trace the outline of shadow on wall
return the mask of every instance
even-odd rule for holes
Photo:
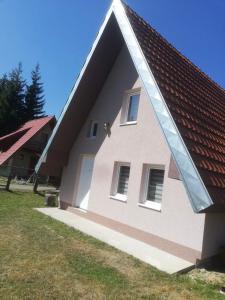
[[[225,242],[225,214],[223,213],[213,213],[209,214],[206,214],[205,221],[204,233],[203,237],[202,258],[203,259],[205,259],[222,252],[223,250],[224,252]],[[225,259],[224,262],[225,264]]]
[[[94,52],[91,58],[73,97],[68,107],[64,113],[63,118],[48,152],[46,163],[42,165],[40,172],[50,175],[55,175],[61,168],[67,164],[68,154],[84,123],[98,96],[101,91],[102,87],[107,79],[124,43],[124,41],[114,15],[112,15]]]
[[[124,99],[124,92],[133,88],[138,78],[137,72],[133,64],[127,48],[124,45],[117,58],[114,65],[105,82],[100,92],[96,97],[91,110],[88,112],[83,121],[83,125],[70,150],[69,162],[64,170],[64,174],[62,183],[63,189],[64,200],[71,199],[72,194],[71,190],[74,189],[74,184],[77,185],[78,181],[76,177],[79,176],[80,164],[81,163],[80,156],[82,154],[96,155],[104,143],[106,139],[113,139],[116,135],[117,126],[112,126],[117,118],[120,118],[121,105]],[[93,138],[88,137],[90,129],[90,124],[95,121],[98,121],[98,129],[97,136]],[[104,153],[104,159],[108,155],[110,160],[112,154],[110,150]],[[113,129],[115,131],[113,137]]]

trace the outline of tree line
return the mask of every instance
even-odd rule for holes
[[[44,107],[45,102],[44,97],[43,83],[41,81],[40,68],[38,64],[31,73],[31,83],[27,84],[23,77],[22,65],[21,62],[18,66],[9,73],[4,75],[0,79],[0,136],[5,135],[15,130],[21,126],[21,125],[30,120],[39,118],[45,116]]]

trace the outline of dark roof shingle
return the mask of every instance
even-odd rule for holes
[[[148,24],[129,7],[124,4],[127,16],[131,24],[138,41],[167,105],[179,131],[209,193],[215,204],[225,204],[225,104],[225,90],[212,80],[197,67],[179,52]]]

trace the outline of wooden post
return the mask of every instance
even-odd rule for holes
[[[7,179],[6,188],[4,188],[8,191],[10,190],[9,187],[10,189],[10,185],[12,178],[12,177],[11,173],[10,173]]]
[[[38,183],[38,176],[36,173],[35,178],[33,190],[34,193],[37,193]]]

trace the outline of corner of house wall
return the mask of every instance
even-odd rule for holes
[[[223,213],[206,213],[205,216],[204,229],[203,233],[202,254],[202,259],[206,259],[210,257],[214,256],[220,252],[222,246],[223,248],[225,244],[225,233],[224,229],[225,225],[225,214]]]

